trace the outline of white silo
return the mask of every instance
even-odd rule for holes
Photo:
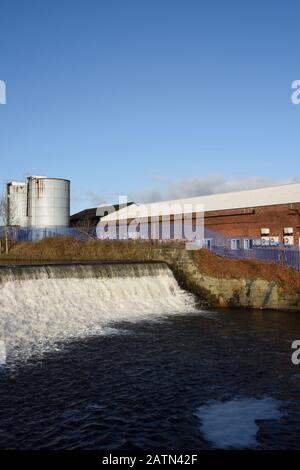
[[[16,181],[11,181],[6,183],[6,208],[5,221],[2,221],[6,224],[4,225],[25,227],[27,224],[27,187],[25,183]]]
[[[27,178],[27,204],[28,226],[31,227],[41,228],[52,227],[69,227],[70,207],[70,181],[65,179],[55,178],[51,178],[40,176],[31,176]]]

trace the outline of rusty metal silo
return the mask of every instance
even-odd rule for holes
[[[54,227],[69,227],[70,207],[70,181],[65,179],[57,178],[51,178],[40,176],[31,176],[27,178],[27,204],[28,226],[31,227],[41,228]]]
[[[27,208],[27,190],[25,182],[13,181],[6,182],[6,219],[5,223],[10,226],[14,226],[27,227],[27,218],[26,214]]]

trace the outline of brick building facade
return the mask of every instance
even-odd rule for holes
[[[257,239],[261,238],[265,240],[269,238],[287,245],[292,244],[299,247],[300,231],[300,201],[299,203],[281,204],[270,206],[251,207],[242,209],[225,210],[205,212],[205,227],[210,230],[217,232],[229,237],[235,236],[238,237],[245,237]]]
[[[100,223],[107,223],[128,224],[132,221],[152,223],[155,218],[161,223],[169,217],[171,223],[186,216],[192,216],[195,224],[200,212],[204,215],[204,224],[207,231],[216,232],[232,239],[239,238],[247,238],[243,247],[258,246],[273,246],[281,244],[288,246],[299,247],[300,229],[300,183],[296,183],[229,193],[218,194],[146,204],[133,204],[129,207],[115,212],[103,218]],[[150,218],[140,214],[151,214]],[[238,242],[235,246],[242,246]]]

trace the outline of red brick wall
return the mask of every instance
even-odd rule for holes
[[[285,227],[293,227],[294,231],[294,241],[295,245],[299,246],[300,228],[300,203],[288,204],[232,210],[208,212],[205,213],[205,226],[206,228],[223,234],[227,236],[235,236],[261,238],[261,228],[270,228],[270,236],[279,236],[282,243]]]

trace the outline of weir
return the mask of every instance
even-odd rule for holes
[[[69,278],[82,279],[102,279],[122,277],[127,278],[139,278],[143,276],[154,276],[165,273],[171,274],[166,263],[162,262],[89,262],[87,263],[62,263],[58,264],[50,263],[31,265],[11,265],[0,266],[0,283],[11,281],[17,281],[49,279],[65,279]]]
[[[120,323],[126,323],[163,318],[170,315],[183,314],[196,311],[194,297],[181,289],[167,265],[163,262],[151,263],[121,263],[43,265],[31,266],[0,266],[0,339],[5,345],[8,363],[27,359],[33,355],[51,351],[69,341],[99,335],[120,333]]]

